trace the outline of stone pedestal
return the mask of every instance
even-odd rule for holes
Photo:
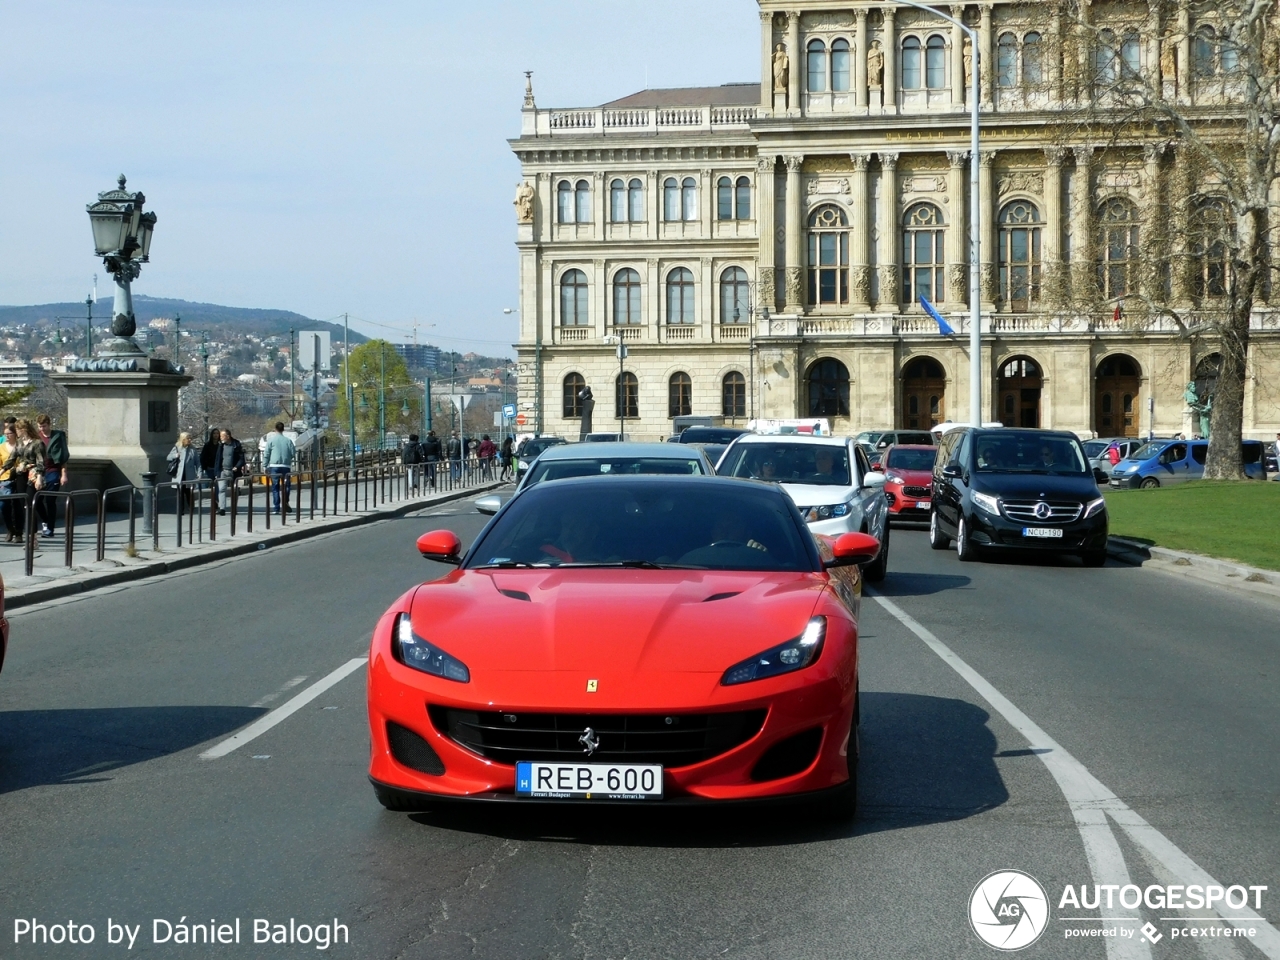
[[[81,362],[81,366],[132,366],[132,370],[91,369],[50,375],[68,392],[67,430],[72,473],[79,458],[111,460],[112,469],[105,471],[101,481],[104,487],[130,483],[140,487],[143,473],[154,472],[166,477],[166,458],[178,438],[177,392],[194,378],[183,373],[174,373],[167,362],[144,357],[128,364]]]

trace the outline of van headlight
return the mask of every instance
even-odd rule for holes
[[[1088,518],[1098,513],[1105,511],[1106,503],[1104,497],[1099,497],[1088,503],[1084,510],[1083,517]]]
[[[970,496],[973,504],[980,509],[989,514],[996,517],[1000,517],[1000,507],[998,498],[993,496],[978,492],[972,492]]]

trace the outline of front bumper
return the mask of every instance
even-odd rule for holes
[[[901,488],[886,487],[885,495],[891,519],[928,522],[930,517],[931,501],[930,495],[926,493],[923,497],[907,496]]]
[[[974,510],[970,518],[970,534],[974,545],[989,548],[1051,552],[1093,551],[1107,549],[1108,519],[1105,509],[1093,516],[1065,524],[1058,523],[1033,525],[1009,519],[1003,515],[995,518],[981,510]],[[1063,531],[1062,538],[1036,538],[1024,536],[1023,529],[1028,526],[1041,526],[1059,528]]]

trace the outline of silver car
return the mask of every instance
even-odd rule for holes
[[[1102,470],[1109,478],[1114,468],[1107,451],[1114,442],[1119,451],[1119,460],[1125,459],[1146,442],[1142,438],[1124,437],[1111,437],[1083,441],[1083,447],[1088,458],[1092,469]]]

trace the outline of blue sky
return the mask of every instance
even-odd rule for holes
[[[25,304],[83,299],[97,271],[101,298],[110,287],[93,255],[85,206],[123,171],[159,216],[149,264],[134,288],[139,293],[240,306],[291,309],[321,320],[348,313],[395,329],[356,323],[358,329],[399,341],[417,318],[421,338],[455,348],[510,355],[517,324],[501,310],[517,301],[512,198],[520,170],[505,140],[518,134],[524,70],[532,69],[539,107],[595,105],[649,86],[709,85],[759,79],[757,5],[749,0],[607,0],[428,2],[296,0],[123,0],[107,5],[70,0],[34,3],[0,0],[0,169],[10,212],[0,233],[0,304]]]

